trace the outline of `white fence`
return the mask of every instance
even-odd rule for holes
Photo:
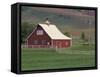
[[[52,46],[50,45],[21,45],[22,48],[52,48]]]

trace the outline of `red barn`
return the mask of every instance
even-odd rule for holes
[[[70,38],[66,36],[62,33],[61,33],[57,27],[53,24],[52,24],[48,21],[46,21],[46,22],[42,24],[38,24],[37,26],[29,36],[27,37],[26,42],[26,43],[29,48],[66,48],[71,46],[71,42],[72,42],[71,38]]]

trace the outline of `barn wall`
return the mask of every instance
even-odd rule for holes
[[[65,48],[70,47],[71,43],[71,40],[53,40],[53,46],[56,47],[61,48]]]
[[[34,32],[28,39],[28,42],[27,40],[28,45],[34,45],[34,40],[38,40],[40,42],[37,44],[41,45],[41,43],[42,45],[41,40],[45,40],[47,42],[51,42],[51,39],[42,28],[43,27],[38,26],[36,30]],[[38,30],[43,30],[43,35],[37,35],[36,32]]]

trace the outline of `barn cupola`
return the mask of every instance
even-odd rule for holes
[[[50,23],[49,18],[46,18],[45,25],[46,23],[49,27]]]

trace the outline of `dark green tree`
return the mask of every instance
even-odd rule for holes
[[[81,38],[84,42],[85,40],[85,33],[83,31],[81,34]]]
[[[63,34],[69,37],[71,37],[71,34],[68,32],[66,32]]]
[[[21,26],[21,43],[24,43],[28,35],[32,32],[35,27],[35,25],[34,24],[30,24],[27,22],[23,22]]]

